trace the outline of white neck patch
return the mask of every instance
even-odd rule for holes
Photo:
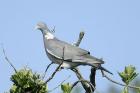
[[[46,39],[54,39],[54,35],[48,32],[45,36]]]

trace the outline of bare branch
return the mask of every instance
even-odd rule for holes
[[[64,54],[65,48],[64,46],[63,51],[62,61],[59,65],[55,70],[51,76],[47,79],[45,83],[47,84],[52,78],[53,80],[53,78],[55,75],[60,69],[63,63],[64,59]]]
[[[104,77],[113,83],[114,83],[121,86],[126,86],[130,88],[139,89],[140,89],[140,87],[130,85],[126,85],[121,83],[114,80],[113,80],[105,74],[103,70],[101,70],[103,77]]]
[[[88,80],[88,82],[81,81],[81,83],[86,92],[87,93],[92,93],[94,90],[95,89],[93,84],[91,82],[90,84]],[[77,77],[78,77],[79,80],[85,80],[82,76],[79,70],[77,69],[79,68],[75,68],[71,70],[75,72]]]
[[[3,52],[5,59],[10,65],[14,70],[16,73],[17,71],[15,67],[12,63],[7,56],[4,48],[3,45],[1,45],[3,50]]]
[[[79,37],[76,43],[73,44],[73,45],[78,47],[80,44],[84,36],[84,32],[80,32]]]

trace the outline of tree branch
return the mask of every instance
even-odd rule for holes
[[[85,82],[90,85],[91,89],[90,87],[91,90],[90,91],[86,91],[86,93],[92,93],[93,88],[95,90],[94,86],[91,84],[92,83],[87,80],[79,80],[77,81],[73,84],[71,89],[72,89],[80,82]]]
[[[84,32],[80,32],[79,37],[76,43],[73,44],[73,45],[78,47],[80,44],[84,36]]]
[[[12,63],[7,56],[4,48],[3,45],[1,45],[3,50],[3,52],[5,59],[10,65],[14,70],[16,74],[17,72],[17,71],[15,67]]]
[[[105,74],[103,70],[101,70],[103,77],[104,77],[113,83],[114,83],[121,86],[126,86],[130,88],[139,89],[140,89],[140,87],[130,85],[126,85],[121,83],[114,80],[113,80]]]
[[[93,92],[95,88],[93,84],[91,82],[90,84],[88,80],[88,82],[82,81],[81,82],[81,83],[86,92],[87,93],[92,93]],[[79,70],[77,69],[79,68],[74,68],[71,70],[75,72],[77,77],[78,77],[79,80],[85,80],[82,76]],[[81,81],[77,82],[78,83]],[[77,85],[77,84],[76,83],[76,85]]]
[[[91,67],[91,72],[90,77],[90,81],[93,85],[95,88],[96,84],[95,79],[96,72],[96,68]],[[94,91],[94,90],[93,89],[93,91]]]
[[[81,82],[81,83],[86,92],[87,93],[91,93],[95,90],[94,89],[92,86],[95,85],[95,83],[91,86],[91,82],[90,84],[86,82],[82,81]],[[84,79],[81,74],[78,68],[74,67],[76,68],[70,69],[75,72],[78,79],[80,80],[84,80]],[[78,47],[80,44],[84,36],[84,32],[80,32],[79,37],[76,43],[73,44],[73,45]],[[92,74],[92,79],[94,77]],[[94,78],[93,80],[95,80]],[[95,87],[96,86],[94,86],[94,87]]]

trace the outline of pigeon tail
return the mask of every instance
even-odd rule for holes
[[[108,73],[113,75],[114,74],[105,68],[101,66],[97,69],[100,69],[106,72],[108,72]]]

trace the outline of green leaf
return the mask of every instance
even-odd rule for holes
[[[138,74],[137,72],[136,74],[136,68],[134,66],[130,65],[128,66],[126,66],[123,72],[118,72],[119,75],[124,83],[127,85],[133,80],[135,79]]]
[[[72,85],[68,83],[64,84],[63,85],[62,83],[61,88],[63,92],[64,93],[71,93],[71,91]]]

